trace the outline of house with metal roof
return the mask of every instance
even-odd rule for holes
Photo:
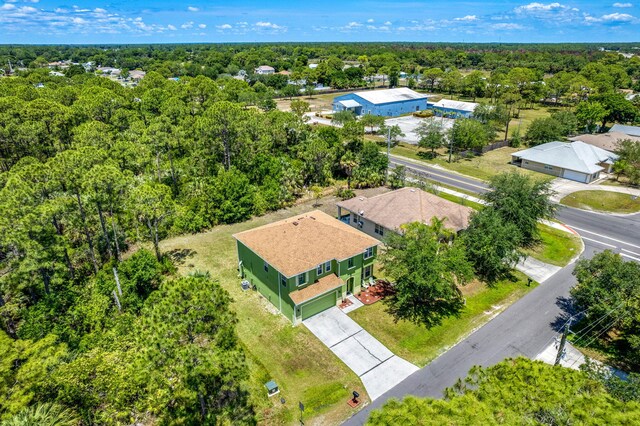
[[[430,224],[433,218],[443,221],[444,228],[457,232],[467,228],[473,209],[445,199],[417,188],[407,187],[368,198],[363,196],[353,198],[337,203],[338,211],[338,216],[341,220],[375,238],[383,238],[390,232],[401,233],[403,225],[415,222]]]
[[[478,105],[478,103],[472,102],[456,101],[447,99],[443,99],[433,104],[429,103],[429,107],[434,110],[435,114],[439,116],[444,116],[452,118],[459,118],[461,117],[468,118],[472,116],[475,109]]]
[[[618,156],[612,152],[578,141],[570,142],[563,142],[555,141],[536,146],[528,149],[512,153],[512,163],[523,168],[584,183],[590,183],[600,178],[600,172],[609,173],[613,164]]]
[[[348,110],[359,116],[369,114],[383,116],[393,117],[427,109],[427,95],[419,93],[407,88],[396,88],[392,89],[356,92],[338,96],[333,100],[332,109],[335,112]]]
[[[263,65],[254,69],[254,73],[260,75],[270,75],[275,73],[275,69],[272,67],[267,65]]]
[[[609,130],[609,132],[619,132],[625,134],[629,136],[640,137],[640,127],[638,126],[634,126],[618,124],[614,124]]]
[[[351,293],[358,293],[363,283],[373,278],[373,265],[377,252],[378,240],[320,211],[316,210],[233,235],[237,242],[239,276],[262,295],[283,315],[295,324],[338,304]]]

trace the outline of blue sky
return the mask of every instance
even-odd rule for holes
[[[631,1],[596,1],[523,2],[494,0],[466,1],[433,0],[429,1],[347,0],[286,1],[278,0],[223,0],[179,2],[160,0],[151,1],[121,0],[99,1],[47,0],[0,0],[0,43],[130,43],[320,41],[365,41],[548,42],[640,41],[640,6]]]

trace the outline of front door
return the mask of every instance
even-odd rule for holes
[[[347,280],[347,294],[352,294],[354,290],[354,278],[352,277]]]

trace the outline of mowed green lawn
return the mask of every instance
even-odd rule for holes
[[[547,225],[542,224],[538,224],[538,228],[540,232],[540,242],[535,246],[525,250],[525,254],[547,263],[558,266],[565,266],[581,251],[582,245],[581,239],[577,236],[571,233],[556,229]]]
[[[209,232],[172,238],[161,242],[161,251],[174,253],[174,257],[182,259],[178,272],[185,274],[197,270],[210,272],[231,295],[234,300],[232,306],[238,317],[237,332],[247,352],[254,400],[259,409],[259,420],[261,424],[272,425],[296,423],[298,416],[298,401],[305,403],[305,424],[338,424],[354,412],[346,403],[354,389],[363,396],[363,402],[368,402],[368,398],[359,378],[303,326],[293,327],[290,322],[280,315],[271,304],[254,291],[241,291],[237,268],[236,244],[232,234],[315,209],[310,200],[292,207],[268,214],[243,223],[218,226]],[[280,387],[281,392],[277,397],[267,398],[264,383],[273,378]],[[335,215],[335,197],[324,197],[320,209]],[[280,403],[280,397],[285,397],[285,404]]]
[[[421,367],[427,364],[468,335],[474,330],[483,325],[510,305],[533,289],[536,285],[527,286],[527,279],[522,273],[514,272],[515,282],[504,280],[492,287],[476,281],[461,289],[466,296],[466,305],[459,317],[452,317],[445,319],[441,325],[428,329],[422,326],[406,321],[395,322],[393,317],[387,312],[383,301],[370,305],[361,307],[348,315],[397,355]]]
[[[433,159],[427,159],[426,155],[429,151],[413,145],[402,143],[391,149],[391,153],[397,155],[421,161],[427,164],[437,165],[449,170],[485,181],[496,175],[501,173],[515,171],[531,177],[537,180],[553,180],[552,176],[520,168],[510,164],[511,158],[511,154],[525,148],[517,148],[505,147],[490,151],[482,155],[467,159],[461,159],[457,161],[448,162],[448,153],[443,148],[437,151],[439,155]]]
[[[640,212],[640,197],[635,197],[629,194],[609,191],[593,190],[585,190],[572,193],[564,197],[560,202],[565,205],[572,207],[588,210],[617,213],[633,213]]]

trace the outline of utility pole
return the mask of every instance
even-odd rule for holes
[[[571,323],[571,317],[567,322],[563,331],[562,337],[559,346],[556,358],[554,365],[559,365],[560,362],[563,355],[563,350],[564,352],[567,337]]]
[[[389,182],[390,166],[390,147],[391,143],[390,134],[390,127],[388,128],[387,139],[387,155],[388,159],[387,172],[387,183]]]

